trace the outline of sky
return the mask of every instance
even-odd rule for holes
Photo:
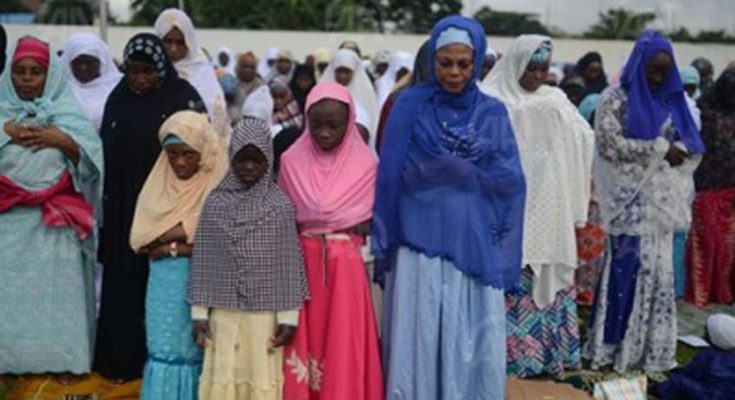
[[[463,0],[464,6],[463,14],[472,14],[484,6],[503,11],[533,12],[539,14],[540,20],[545,24],[559,28],[570,33],[581,33],[597,21],[597,13],[614,7],[622,7],[638,11],[654,11],[660,16],[656,28],[669,30],[673,28],[686,27],[694,33],[704,29],[709,30],[725,29],[731,34],[735,34],[735,0]],[[111,10],[115,16],[125,20],[130,16],[129,8],[130,0],[110,0]]]

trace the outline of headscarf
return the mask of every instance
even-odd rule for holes
[[[257,67],[257,73],[262,79],[266,80],[270,76],[271,72],[274,67],[269,66],[268,63],[270,61],[275,61],[279,51],[278,47],[268,47],[263,56],[260,60]]]
[[[716,314],[709,317],[706,322],[708,335],[711,342],[717,347],[723,350],[735,350],[735,317],[725,314]]]
[[[548,74],[554,81],[557,86],[559,86],[563,80],[565,75],[561,67],[556,66],[552,66],[549,68],[549,72]]]
[[[11,64],[12,65],[24,58],[31,58],[41,65],[44,69],[48,69],[51,55],[49,44],[32,37],[26,36],[19,39],[17,45],[15,52],[13,54]]]
[[[490,95],[499,99],[510,108],[518,106],[531,96],[543,94],[547,94],[546,87],[541,87],[538,92],[530,93],[522,88],[519,82],[532,58],[541,47],[543,43],[551,43],[551,39],[547,36],[539,35],[521,35],[512,43],[509,49],[492,70],[485,79],[482,84]],[[509,57],[508,54],[513,54],[513,57]]]
[[[327,233],[348,229],[363,222],[370,220],[375,196],[375,182],[377,162],[374,156],[362,139],[355,122],[355,107],[348,90],[337,83],[325,82],[317,85],[310,94],[307,101],[307,112],[314,105],[323,100],[335,100],[347,105],[349,109],[347,129],[342,143],[336,148],[328,152],[324,151],[314,142],[308,126],[300,137],[282,156],[279,178],[279,185],[290,197],[296,207],[296,218],[300,231],[314,233]]]
[[[273,124],[278,126],[274,127],[273,132],[276,135],[281,129],[295,126],[302,128],[304,124],[304,117],[300,107],[293,97],[293,95],[289,86],[274,81],[267,85],[272,95],[274,90],[283,90],[287,92],[287,100],[281,109],[274,109],[273,114]]]
[[[381,64],[389,64],[390,60],[390,53],[386,50],[380,50],[374,55],[371,61],[371,67],[370,74],[376,79],[381,77],[377,72],[377,66]]]
[[[266,122],[270,126],[273,122],[273,113],[274,103],[270,92],[270,88],[264,85],[262,85],[250,94],[245,101],[243,105],[242,112],[243,117],[251,117],[259,119]]]
[[[292,78],[294,74],[294,70],[296,67],[295,63],[294,58],[290,51],[284,49],[280,49],[276,56],[276,63],[281,59],[287,59],[291,61],[291,69],[287,73],[283,74],[278,71],[277,65],[272,68],[270,73],[266,80],[266,84],[275,81],[279,83],[288,85]]]
[[[700,84],[700,76],[698,70],[695,68],[690,66],[688,67],[684,67],[679,69],[680,78],[683,85],[695,85],[698,87]]]
[[[596,110],[601,98],[600,94],[593,93],[588,95],[587,95],[578,107],[579,111],[583,118],[587,121],[592,125],[594,123],[593,118],[595,114]]]
[[[155,33],[162,40],[173,28],[177,28],[183,34],[188,51],[186,57],[173,64],[179,76],[189,82],[197,91],[203,100],[211,120],[216,120],[218,111],[224,113],[225,100],[223,92],[217,81],[216,75],[206,57],[202,52],[198,42],[194,25],[186,13],[178,9],[169,8],[163,11],[155,22]],[[234,69],[229,67],[236,63],[232,58],[227,70]]]
[[[351,40],[345,40],[340,44],[339,49],[344,49],[352,51],[360,58],[362,58],[362,55],[361,50],[359,46],[355,41]]]
[[[5,68],[6,59],[7,37],[6,31],[1,23],[0,26],[0,75],[3,71],[4,66]]]
[[[213,64],[215,68],[219,69],[224,72],[232,75],[236,75],[235,70],[236,65],[237,61],[234,53],[231,49],[225,46],[221,46],[217,51],[214,56]],[[228,58],[228,62],[226,65],[222,65],[219,59],[219,55],[223,53],[227,54]]]
[[[206,115],[190,111],[181,111],[174,114],[165,121],[159,130],[158,139],[164,147],[164,141],[169,135],[173,135],[198,152],[201,158],[199,171],[188,180],[179,180],[171,166],[165,151],[161,152],[138,197],[130,238],[130,245],[136,252],[158,238],[180,222],[187,237],[187,243],[193,243],[199,216],[209,193],[218,185],[228,168],[228,164],[224,146],[219,136],[207,119]]]
[[[691,66],[697,69],[700,75],[700,78],[703,74],[701,73],[706,70],[710,70],[714,75],[714,67],[712,63],[707,59],[703,57],[699,57],[695,59],[691,62]]]
[[[604,70],[602,57],[597,51],[587,52],[582,58],[581,57],[578,61],[575,68],[577,74],[585,80],[585,95],[592,93],[601,93],[608,85],[608,80]],[[585,71],[589,65],[596,62],[599,63],[603,69],[599,77],[593,82],[587,82],[585,76]]]
[[[267,175],[252,187],[246,187],[230,168],[225,177],[207,199],[199,223],[197,233],[198,240],[193,252],[187,298],[191,304],[212,308],[236,309],[254,312],[265,311],[282,311],[300,308],[304,299],[308,298],[308,288],[296,230],[293,205]],[[247,145],[255,146],[266,157],[269,166],[273,166],[273,153],[268,133],[269,127],[264,121],[246,117],[234,128],[230,146],[230,160]]]
[[[467,31],[472,41],[474,57],[473,76],[460,94],[447,93],[436,80],[433,61],[429,63],[429,81],[406,90],[398,97],[388,120],[385,143],[381,150],[375,210],[373,221],[373,252],[376,257],[376,281],[381,282],[384,273],[393,267],[397,250],[400,246],[406,246],[433,257],[441,257],[453,263],[456,268],[483,284],[498,287],[513,287],[518,283],[521,258],[522,228],[525,188],[518,151],[505,107],[498,101],[483,94],[476,83],[481,72],[486,46],[485,30],[475,20],[458,16],[443,18],[433,27],[428,48],[430,60],[434,60],[438,35],[451,27]],[[430,202],[418,202],[413,196],[431,196]]]
[[[701,154],[705,150],[697,128],[686,101],[682,83],[678,73],[673,50],[670,41],[658,32],[652,31],[646,31],[639,37],[621,76],[621,86],[626,90],[628,97],[628,110],[626,136],[631,139],[654,140],[659,136],[662,126],[670,116],[680,139],[690,153],[695,154]],[[648,64],[655,56],[662,52],[671,58],[672,68],[663,84],[655,93],[651,92],[646,78],[645,71]]]
[[[408,52],[398,51],[391,54],[388,69],[375,83],[378,102],[378,109],[382,109],[383,105],[390,95],[397,82],[396,80],[398,72],[403,69],[405,69],[412,73],[414,62],[414,56]]]
[[[122,74],[118,70],[110,53],[107,44],[94,34],[83,32],[73,33],[68,39],[62,57],[62,62],[68,75],[68,84],[85,113],[99,132],[101,125],[105,104],[109,95],[122,78]],[[79,82],[72,73],[71,62],[81,55],[92,56],[100,61],[100,76],[89,82],[85,83]]]
[[[508,109],[519,149],[527,186],[524,226],[523,262],[518,266],[529,265],[534,272],[533,300],[541,310],[552,303],[558,292],[574,284],[574,272],[578,259],[575,232],[575,225],[585,223],[587,219],[594,148],[594,132],[561,90],[552,86],[542,85],[531,93],[521,86],[520,81],[531,62],[550,62],[552,45],[550,37],[538,35],[521,35],[513,42],[508,50],[483,82],[482,87],[485,92],[503,102]]]
[[[336,68],[343,67],[353,70],[353,77],[351,82],[347,88],[356,106],[362,108],[365,112],[366,127],[370,135],[370,148],[374,150],[375,144],[377,127],[379,120],[379,112],[376,95],[372,84],[368,75],[364,68],[360,59],[353,50],[343,49],[337,52],[322,76],[319,81],[320,83],[327,82],[336,82],[335,75]]]
[[[49,60],[43,93],[40,97],[30,101],[20,100],[12,83],[12,73],[0,74],[0,128],[9,121],[20,122],[39,126],[50,125],[56,126],[75,141],[95,170],[96,174],[84,175],[94,177],[88,181],[75,182],[75,185],[85,198],[86,202],[92,205],[97,219],[101,216],[103,161],[102,149],[98,134],[78,103],[68,85],[61,61],[54,52],[48,52],[44,57]],[[24,43],[36,42],[35,47],[49,46],[33,36],[23,36],[9,49],[8,54],[14,55],[18,52],[17,47]],[[0,129],[0,147],[4,146],[11,139]],[[7,60],[6,71],[12,70],[14,56]]]
[[[313,88],[316,84],[316,80],[314,68],[308,65],[304,64],[300,64],[293,70],[293,76],[290,82],[290,88],[294,96],[294,98],[299,104],[303,113],[305,109],[306,99],[309,93]],[[311,86],[305,91],[300,89],[297,84],[297,79],[304,75],[308,76],[313,82]]]

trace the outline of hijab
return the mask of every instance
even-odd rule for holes
[[[621,78],[621,86],[626,90],[628,97],[628,110],[625,133],[627,138],[645,140],[655,140],[660,134],[661,128],[670,116],[680,139],[690,153],[699,155],[705,151],[697,128],[686,101],[684,89],[676,65],[674,53],[670,41],[658,32],[652,31],[646,31],[639,37],[624,69]],[[665,81],[656,92],[652,92],[647,81],[645,71],[647,66],[656,55],[663,52],[671,58],[672,66]]]
[[[0,74],[2,74],[6,61],[7,36],[6,32],[2,24],[0,24]]]
[[[275,59],[277,65],[272,68],[270,73],[266,80],[265,79],[266,83],[275,82],[273,81],[283,84],[288,85],[291,81],[294,74],[294,69],[296,68],[295,61],[291,52],[284,49],[282,49],[277,52]],[[278,71],[277,64],[278,60],[282,59],[288,59],[291,63],[291,67],[289,71],[284,74]]]
[[[403,69],[405,69],[412,73],[413,67],[415,61],[413,55],[406,52],[398,51],[391,54],[388,69],[376,82],[376,89],[378,101],[378,108],[381,109],[393,90],[397,83],[396,79],[399,72]]]
[[[251,117],[259,119],[265,122],[270,126],[273,122],[274,103],[268,86],[264,85],[259,87],[248,96],[243,105],[242,112],[243,117]]]
[[[316,84],[315,72],[313,67],[305,64],[299,64],[294,70],[292,78],[289,85],[295,100],[298,102],[303,114],[305,108],[307,96]],[[301,90],[297,85],[297,81],[300,76],[307,76],[312,80],[312,85],[305,91]]]
[[[366,127],[370,135],[370,148],[374,149],[375,145],[377,126],[379,119],[379,112],[376,94],[373,86],[367,73],[364,68],[360,59],[354,50],[346,48],[337,52],[322,76],[319,82],[336,82],[335,73],[336,69],[342,67],[347,68],[353,71],[353,79],[347,87],[356,106],[364,111],[362,120],[365,121]]]
[[[197,235],[199,239],[194,247],[187,299],[190,303],[201,306],[254,311],[282,311],[300,308],[304,299],[308,298],[308,290],[294,218],[294,206],[267,175],[250,188],[246,187],[230,168],[223,179],[207,199],[198,226]],[[246,117],[234,129],[230,145],[230,161],[246,146],[255,146],[265,157],[269,166],[273,166],[273,154],[268,124],[258,119]]]
[[[39,47],[46,47],[46,53],[43,57],[49,61],[43,95],[31,101],[20,100],[13,85],[11,72],[0,75],[0,128],[8,121],[21,122],[27,124],[56,126],[74,140],[96,171],[98,175],[88,174],[96,177],[86,182],[77,182],[78,188],[88,203],[92,205],[98,217],[100,216],[100,203],[102,195],[103,158],[101,145],[97,131],[84,112],[69,87],[62,63],[55,53],[49,51],[49,45],[32,36],[23,36],[9,50],[8,54],[16,55],[21,52],[24,43],[34,43]],[[4,132],[0,137],[0,147],[4,146],[10,139]],[[9,57],[4,68],[11,71],[14,57]]]
[[[498,101],[482,93],[476,83],[481,72],[486,48],[486,37],[482,26],[473,19],[457,16],[449,16],[439,21],[432,30],[428,48],[428,61],[435,58],[438,39],[446,30],[466,31],[474,54],[473,76],[461,93],[455,94],[445,91],[436,79],[434,62],[428,62],[429,80],[405,90],[397,99],[387,123],[385,142],[381,152],[373,226],[373,252],[376,257],[376,281],[380,282],[384,273],[394,267],[397,248],[406,246],[433,257],[440,257],[453,263],[456,268],[482,284],[497,287],[513,287],[518,283],[520,269],[525,186],[517,148],[505,107]],[[420,202],[413,198],[437,193],[429,202]],[[464,202],[460,207],[448,206],[452,199]]]
[[[314,233],[327,233],[348,229],[363,222],[370,220],[375,196],[375,180],[377,165],[375,157],[362,139],[355,122],[356,114],[355,106],[348,90],[337,83],[325,82],[317,85],[307,98],[307,112],[314,105],[324,100],[335,100],[348,106],[349,110],[347,129],[342,144],[328,152],[321,149],[314,141],[308,125],[297,141],[283,154],[279,174],[279,185],[290,197],[296,207],[296,218],[300,231]]]
[[[220,137],[208,121],[206,115],[190,111],[179,111],[167,119],[161,127],[158,134],[159,141],[164,147],[164,140],[173,135],[199,153],[201,157],[200,170],[188,180],[179,180],[171,166],[165,151],[161,152],[138,197],[130,238],[130,245],[136,252],[158,238],[180,222],[186,235],[188,243],[193,243],[200,212],[209,193],[218,185],[228,168],[226,153]]]
[[[214,67],[226,73],[230,74],[234,76],[236,75],[235,69],[237,61],[234,53],[229,47],[223,46],[216,51],[213,62]],[[224,65],[220,62],[219,55],[223,53],[228,56],[228,63]]]
[[[268,65],[268,62],[271,61],[275,62],[279,51],[278,47],[270,47],[266,49],[263,58],[258,62],[257,69],[257,73],[264,81],[270,76],[272,71],[275,68]]]
[[[578,61],[575,68],[576,73],[585,80],[585,95],[592,93],[601,93],[608,85],[608,80],[604,70],[602,57],[599,52],[593,51],[587,53],[581,58]],[[603,70],[599,77],[595,81],[587,82],[585,76],[585,72],[588,66],[593,63],[599,63]]]
[[[118,70],[110,53],[107,44],[96,35],[91,33],[79,32],[71,35],[67,40],[62,57],[62,61],[68,76],[68,84],[85,113],[99,132],[101,126],[105,102],[112,91],[122,78],[122,74]],[[87,83],[81,83],[74,77],[71,67],[71,62],[81,55],[91,56],[100,61],[100,76]]]
[[[155,33],[162,40],[172,29],[176,28],[182,32],[188,51],[186,57],[173,64],[179,76],[189,82],[197,91],[200,95],[212,120],[216,119],[216,110],[220,109],[220,112],[224,112],[224,94],[217,80],[215,72],[208,60],[201,50],[192,21],[186,13],[178,9],[169,8],[163,11],[155,22]],[[230,65],[234,64],[232,57]]]

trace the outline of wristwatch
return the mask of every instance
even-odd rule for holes
[[[176,241],[172,241],[169,245],[169,253],[172,258],[174,258],[178,257],[178,244]]]

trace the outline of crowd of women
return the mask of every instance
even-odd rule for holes
[[[198,43],[193,22],[179,9],[162,11],[152,32],[131,37],[118,63],[100,37],[86,33],[71,34],[59,55],[36,37],[11,38],[0,86],[0,255],[0,374],[56,374],[61,383],[73,384],[92,370],[118,383],[143,378],[141,398],[165,400],[226,399],[503,399],[507,377],[559,376],[588,360],[592,369],[668,371],[676,367],[677,296],[698,305],[733,303],[735,250],[735,69],[727,69],[715,80],[713,66],[702,58],[680,71],[671,41],[653,30],[641,34],[620,72],[608,79],[599,54],[591,52],[571,66],[553,63],[553,40],[539,35],[520,35],[502,55],[490,50],[482,26],[472,19],[452,15],[438,22],[418,53],[380,52],[366,61],[357,43],[345,41],[335,53],[322,48],[300,64],[288,50],[271,48],[263,55],[220,48],[211,59]],[[720,316],[708,326],[710,341],[724,351],[735,349],[735,317]],[[586,337],[580,339],[577,304],[594,306]],[[729,390],[711,382],[708,390]]]

